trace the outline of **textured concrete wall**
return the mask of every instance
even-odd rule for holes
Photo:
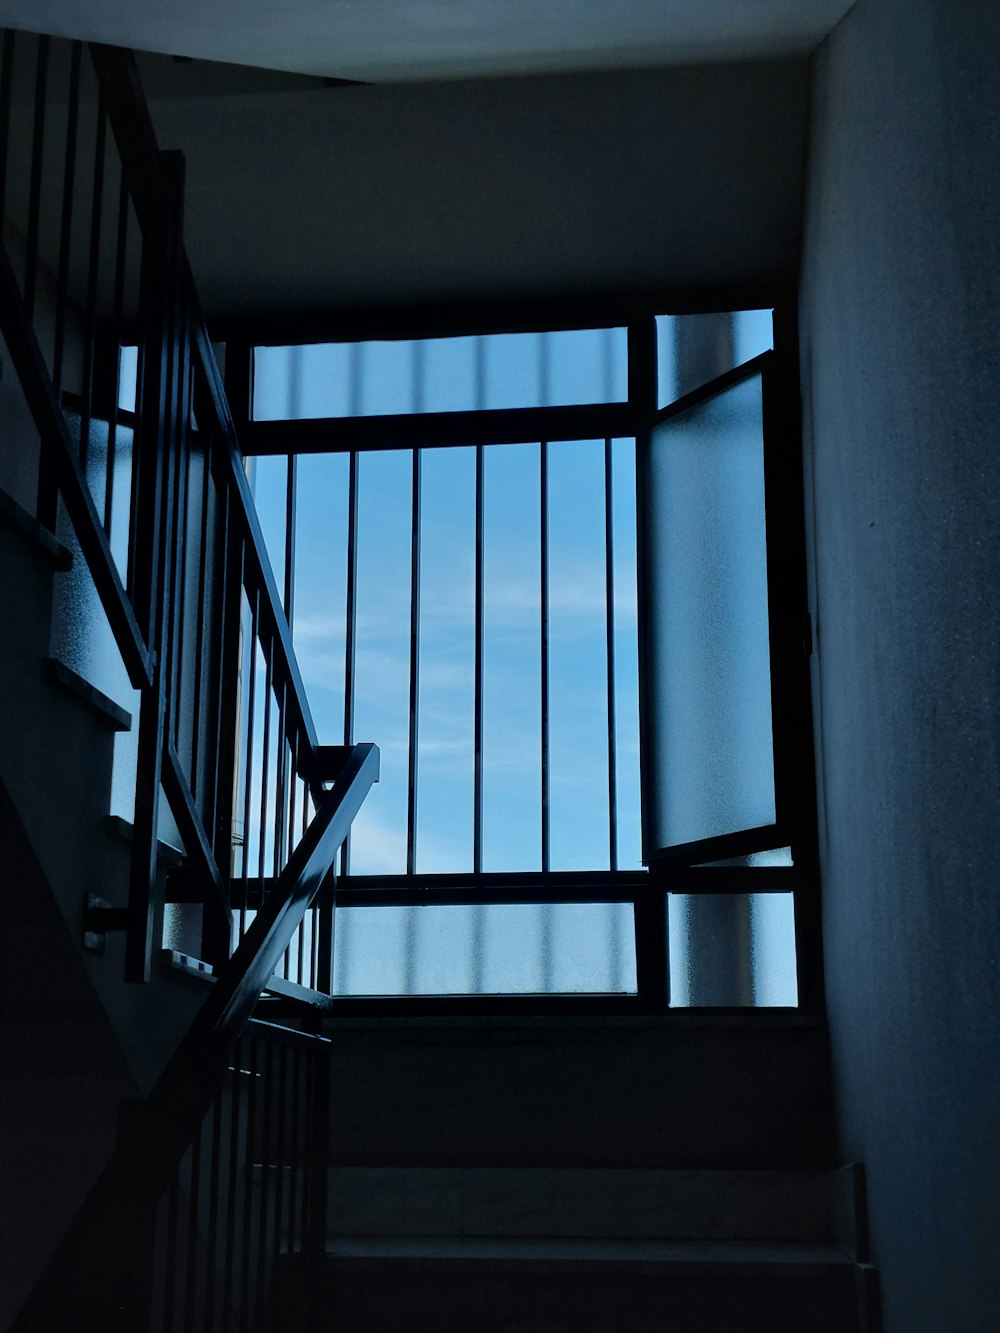
[[[887,1333],[994,1329],[1000,1300],[995,1234],[1000,1210],[1000,839],[1000,641],[996,594],[1000,533],[996,455],[1000,414],[1000,10],[972,0],[859,0],[816,58],[802,305],[807,454],[812,481],[815,612],[818,624],[816,699],[822,759],[823,858],[828,991],[844,1152],[868,1162],[875,1255],[882,1269]]]

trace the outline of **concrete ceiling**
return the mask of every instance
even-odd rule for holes
[[[851,6],[854,0],[0,0],[0,25],[112,43],[145,50],[309,74],[378,82],[682,64],[800,54],[811,51]]]

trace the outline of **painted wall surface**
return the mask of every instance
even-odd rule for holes
[[[973,0],[860,0],[816,58],[802,305],[807,457],[812,481],[815,606],[818,630],[815,689],[822,761],[822,826],[828,992],[844,1154],[867,1162],[875,1256],[882,1272],[887,1333],[993,1329],[1000,1300],[995,1236],[1000,1209],[1000,728],[1000,636],[996,595],[1000,526],[996,457],[1000,411],[1000,10]]]
[[[186,240],[207,315],[266,310],[296,311],[334,306],[572,294],[747,281],[795,271],[800,233],[808,64],[793,60],[419,85],[295,89],[266,93],[181,95],[183,66],[175,96],[162,69],[151,106],[160,146],[186,152]]]

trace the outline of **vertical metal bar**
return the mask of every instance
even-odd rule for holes
[[[657,398],[657,351],[655,318],[650,316],[628,325],[629,380],[628,389],[630,406],[642,425],[636,440],[637,595],[639,607],[647,606],[649,547],[649,516],[650,492],[648,472],[649,432],[647,424],[655,414]],[[651,886],[635,901],[636,964],[638,997],[643,1008],[651,1012],[661,1012],[669,1003],[668,953],[666,895],[661,889]],[[648,747],[645,743],[649,680],[645,618],[640,614],[638,622],[640,753],[643,859],[647,862],[653,849],[650,844],[650,779]]]
[[[8,165],[13,72],[13,60],[15,41],[15,32],[7,28],[3,35],[3,49],[0,64],[0,218],[6,215]]]
[[[283,587],[285,617],[290,628],[294,625],[295,562],[296,540],[297,484],[297,455],[289,454],[287,460],[285,523],[284,589]]]
[[[355,672],[357,617],[357,582],[359,461],[357,451],[352,451],[349,460],[347,578],[346,594],[344,744],[349,745],[353,743],[355,700]],[[341,857],[341,875],[348,875],[350,863],[350,836],[344,842]],[[305,822],[306,800],[303,801],[303,818]]]
[[[261,1137],[260,1167],[261,1173],[260,1184],[257,1287],[256,1299],[258,1311],[264,1308],[268,1274],[268,1231],[271,1159],[273,1155],[272,1148],[272,1115],[274,1058],[272,1041],[264,1041],[265,1051],[263,1085],[261,1091],[263,1102],[263,1113]]]
[[[53,370],[53,383],[57,396],[61,393],[65,344],[65,333],[70,246],[74,206],[76,157],[79,111],[79,99],[82,46],[81,42],[74,42],[71,51],[67,112],[60,239],[56,294]]]
[[[112,325],[113,335],[112,358],[114,369],[114,384],[108,386],[110,390],[107,406],[109,426],[106,471],[104,527],[109,539],[111,535],[117,441],[118,410],[126,248],[129,198],[124,166],[121,171],[117,230]]]
[[[260,592],[256,589],[251,610],[251,620],[248,641],[249,665],[247,695],[248,700],[245,773],[244,782],[243,838],[239,919],[239,938],[242,939],[246,931],[249,866],[250,828],[252,800],[253,753],[257,648],[257,632]],[[262,844],[263,837],[261,829],[259,835]]]
[[[33,321],[37,280],[38,256],[38,236],[40,217],[40,203],[44,147],[49,38],[41,35],[38,39],[35,82],[33,133],[27,226],[24,300],[29,319]]]
[[[483,701],[484,655],[484,447],[479,443],[476,447],[475,593],[474,736],[473,845],[473,869],[476,874],[482,873],[483,857]]]
[[[158,862],[157,839],[167,683],[163,650],[170,626],[170,596],[168,530],[174,503],[175,452],[179,425],[176,419],[174,386],[178,375],[180,322],[178,306],[181,224],[183,201],[183,158],[176,154],[160,154],[160,162],[171,194],[160,237],[143,253],[143,320],[144,324],[142,418],[143,477],[135,527],[143,539],[135,545],[136,569],[132,596],[147,645],[156,656],[152,688],[143,694],[140,709],[134,829],[129,897],[129,924],[126,942],[126,981],[148,982],[150,974],[156,904]]]
[[[209,1213],[206,1243],[205,1306],[199,1333],[212,1333],[217,1297],[217,1251],[219,1243],[219,1220],[220,1206],[223,1096],[220,1089],[213,1106],[211,1136],[211,1164],[209,1180]]]
[[[267,799],[269,775],[270,722],[271,718],[273,662],[274,658],[273,640],[269,640],[267,650],[265,684],[263,700],[264,718],[262,745],[262,761],[260,819],[260,831],[258,851],[258,878],[263,882],[266,858]]]
[[[171,653],[172,675],[171,701],[172,722],[175,745],[180,753],[180,733],[183,714],[183,693],[186,682],[184,651],[187,639],[188,593],[188,541],[190,524],[189,505],[191,474],[192,433],[190,422],[190,384],[191,364],[189,358],[190,344],[186,319],[182,333],[181,372],[178,378],[178,419],[180,427],[180,471],[175,526],[176,538],[174,550],[174,630]]]
[[[325,994],[332,994],[333,987],[336,876],[335,871],[331,869],[323,883],[317,898],[315,919],[318,936],[315,989]]]
[[[475,543],[475,654],[474,677],[474,768],[473,799],[473,869],[476,874],[482,873],[483,815],[483,692],[484,658],[484,450],[483,444],[476,444]],[[482,336],[476,339],[475,396],[477,408],[484,408],[486,399],[486,342]]]
[[[288,1123],[287,1108],[288,1048],[286,1043],[282,1041],[278,1062],[278,1089],[275,1155],[275,1187],[273,1261],[276,1267],[280,1260],[285,1204],[285,1173],[288,1165],[287,1158]]]
[[[205,649],[205,629],[210,613],[207,607],[209,510],[211,473],[208,442],[201,446],[202,478],[199,525],[198,608],[195,631],[195,652],[192,709],[191,762],[191,789],[196,797],[201,793],[202,785],[199,780],[199,766],[201,754],[202,709],[204,688],[203,679],[203,660]],[[211,830],[213,826],[212,810],[206,809],[203,813],[206,830]],[[205,783],[205,793],[208,798],[209,786]],[[225,599],[225,584],[223,584],[223,599]]]
[[[85,465],[88,458],[93,409],[93,390],[98,284],[100,264],[100,248],[103,202],[107,121],[103,89],[99,84],[95,146],[87,293],[84,323],[85,331],[83,387],[80,438],[80,456]]]
[[[297,1216],[299,1173],[302,1161],[301,1142],[301,1116],[300,1095],[304,1053],[296,1046],[290,1050],[291,1071],[290,1090],[291,1105],[288,1119],[290,1142],[288,1154],[289,1176],[287,1214],[287,1252],[290,1257],[301,1248],[301,1233]]]
[[[416,867],[416,832],[419,730],[418,719],[419,697],[420,613],[421,532],[421,468],[422,450],[414,446],[412,450],[411,492],[411,558],[410,581],[409,711],[406,874],[414,875]]]
[[[228,1147],[227,1201],[224,1230],[224,1249],[221,1314],[222,1318],[222,1333],[230,1333],[232,1326],[232,1316],[235,1300],[235,1239],[237,1227],[238,1187],[238,1165],[240,1158],[242,1087],[244,1077],[242,1070],[246,1053],[246,1040],[241,1036],[236,1045],[233,1061]]]
[[[542,441],[539,446],[540,542],[540,650],[541,706],[541,857],[543,873],[550,870],[550,670],[549,645],[549,611],[550,607],[548,534],[549,526],[548,442]]]
[[[179,1213],[179,1169],[171,1181],[168,1194],[168,1204],[166,1224],[166,1243],[164,1285],[164,1307],[163,1328],[169,1333],[174,1324],[174,1301],[178,1285],[177,1278],[177,1260]]]
[[[189,1185],[184,1323],[185,1333],[195,1333],[197,1309],[199,1213],[201,1186],[201,1166],[203,1125],[199,1125],[191,1146],[191,1172]]]
[[[324,1324],[322,1290],[326,1247],[326,1232],[328,1201],[328,1169],[330,1154],[330,1064],[324,1047],[310,1056],[308,1135],[308,1178],[307,1233],[305,1237],[306,1263],[306,1279],[308,1283],[313,1327],[320,1328]]]
[[[245,1168],[243,1178],[243,1197],[242,1242],[240,1252],[241,1270],[240,1333],[248,1333],[251,1326],[251,1283],[253,1231],[254,1169],[258,1138],[257,1111],[260,1071],[260,1038],[252,1033],[249,1040],[249,1088],[247,1100],[247,1120]]]
[[[613,503],[613,455],[611,439],[604,439],[605,536],[606,562],[607,701],[608,735],[608,802],[609,824],[609,870],[616,871],[618,867],[617,832],[617,759],[616,726],[615,629],[615,589]]]
[[[276,789],[274,842],[272,863],[274,877],[277,878],[283,865],[288,766],[287,757],[286,727],[287,723],[287,683],[282,674],[278,707],[278,730],[276,750]],[[274,693],[278,694],[277,683]]]

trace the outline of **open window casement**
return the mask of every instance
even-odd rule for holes
[[[774,353],[767,352],[707,383],[658,413],[639,443],[640,585],[644,609],[642,646],[643,858],[646,865],[692,866],[781,847],[788,842],[777,801],[772,682],[773,639],[769,612],[767,521],[765,497],[765,427]]]

